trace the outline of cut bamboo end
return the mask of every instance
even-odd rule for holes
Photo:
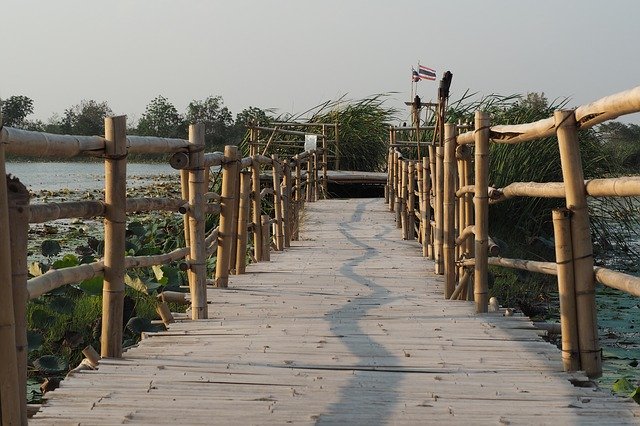
[[[175,320],[171,312],[167,303],[165,302],[161,302],[157,304],[156,308],[156,312],[158,313],[162,320],[165,326],[175,322]],[[205,280],[205,284],[206,286],[206,282]]]
[[[81,350],[83,351],[82,352],[93,368],[98,368],[101,358],[100,356],[94,348],[90,345]]]

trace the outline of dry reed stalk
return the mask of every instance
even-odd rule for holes
[[[475,244],[474,248],[475,256],[474,279],[474,297],[477,313],[486,313],[488,309],[488,184],[489,172],[488,168],[489,162],[489,115],[483,111],[476,111],[475,116],[475,129],[474,133],[475,147],[475,193],[474,197],[475,217]]]
[[[552,214],[554,232],[555,248],[558,282],[560,315],[562,342],[562,358],[564,371],[576,371],[580,369],[580,361],[578,341],[575,286],[573,258],[570,223],[571,212],[566,209],[553,209]]]
[[[122,358],[122,341],[124,297],[125,285],[124,281],[125,271],[124,263],[125,253],[126,215],[126,116],[105,117],[105,201],[106,205],[104,227],[105,238],[104,247],[104,271],[102,317],[101,350],[101,357]]]
[[[595,302],[595,286],[593,270],[593,255],[587,203],[584,187],[583,169],[580,156],[576,117],[573,110],[563,110],[554,113],[561,163],[566,195],[566,206],[572,213],[571,222],[571,234],[574,263],[574,270],[580,357],[581,366],[589,377],[598,377],[602,374],[601,355],[598,339],[597,324],[597,314]]]
[[[217,258],[215,276],[215,283],[216,287],[224,288],[228,287],[232,241],[236,225],[235,210],[237,195],[239,165],[238,147],[229,145],[225,147],[225,163],[223,164],[221,204],[221,209],[219,231],[220,241],[217,251]]]

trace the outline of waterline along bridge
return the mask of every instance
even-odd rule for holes
[[[589,386],[601,373],[601,356],[597,333],[594,288],[597,282],[640,297],[640,279],[593,265],[587,196],[640,196],[640,177],[583,180],[577,131],[623,114],[640,111],[640,86],[534,123],[491,127],[489,116],[479,111],[471,130],[438,119],[435,139],[418,158],[396,137],[404,132],[420,132],[420,127],[391,129],[384,199],[324,199],[332,168],[338,163],[338,129],[328,124],[281,123],[270,131],[315,133],[321,146],[291,157],[268,153],[265,140],[260,154],[260,128],[254,128],[247,157],[230,145],[221,153],[204,153],[204,126],[192,124],[188,140],[127,136],[125,117],[107,118],[105,137],[59,136],[8,128],[0,129],[0,263],[0,400],[3,424],[110,424],[122,423],[247,424],[640,424],[640,410],[634,402]],[[86,347],[86,359],[47,398],[30,420],[24,395],[27,368],[26,303],[59,287],[102,275],[104,282],[100,355]],[[105,200],[32,204],[20,181],[5,179],[4,152],[52,157],[99,156],[105,161]],[[566,198],[566,208],[553,211],[557,263],[502,258],[488,233],[488,204],[517,196]],[[540,339],[540,330],[527,318],[488,303],[487,272],[491,264],[557,275],[560,297],[562,349]],[[27,273],[28,224],[76,217],[105,217],[104,259],[88,264],[54,270],[30,279]],[[162,293],[157,309],[167,331],[146,332],[138,345],[122,350],[124,278],[127,270],[178,262],[188,274],[188,293]],[[564,181],[551,183],[513,183],[503,188],[488,187],[489,143],[519,143],[557,134]],[[184,215],[185,247],[157,255],[128,256],[125,249],[127,214],[170,210]],[[181,198],[131,198],[126,196],[127,153],[170,154],[170,163],[181,172]],[[168,300],[189,303],[188,315],[170,312]],[[221,168],[221,188],[211,185],[211,167]],[[220,215],[217,227],[208,229],[206,218]],[[208,270],[207,259],[216,254],[215,272]],[[271,185],[263,185],[267,169]],[[247,250],[256,261],[247,264]]]

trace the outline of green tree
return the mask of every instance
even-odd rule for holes
[[[252,123],[264,126],[269,126],[271,122],[275,121],[272,110],[263,110],[257,107],[250,106],[250,107],[244,109],[239,113],[237,114],[230,138],[233,144],[237,144],[238,145],[242,143],[245,137],[249,137],[246,126]]]
[[[106,102],[98,102],[94,100],[83,100],[78,104],[73,106],[65,110],[62,117],[55,115],[50,119],[48,124],[43,126],[47,132],[92,136],[97,135],[104,135],[104,118],[113,114],[113,112]]]
[[[187,107],[186,119],[188,123],[192,124],[197,122],[205,124],[205,143],[208,150],[220,149],[226,144],[233,143],[228,139],[232,132],[233,120],[232,115],[228,108],[223,105],[223,100],[221,96],[210,96],[203,100],[193,100]]]
[[[138,123],[137,129],[137,133],[141,135],[174,138],[186,138],[186,123],[184,119],[178,112],[175,106],[168,101],[168,99],[160,95],[152,100],[146,107],[145,111]]]
[[[24,127],[26,117],[33,113],[33,100],[26,96],[22,95],[14,95],[4,100],[0,100],[0,110],[2,114],[2,124],[11,127]]]
[[[625,173],[636,173],[640,164],[640,126],[633,124],[626,124],[615,121],[609,121],[598,126],[597,132],[607,156],[610,160],[611,164],[621,168],[620,172]]]

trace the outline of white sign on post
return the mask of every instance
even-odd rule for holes
[[[305,141],[304,150],[307,151],[312,151],[316,149],[317,147],[317,135],[305,135]]]

